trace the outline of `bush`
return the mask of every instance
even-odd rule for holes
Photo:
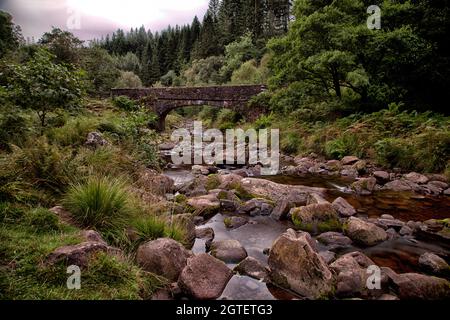
[[[130,99],[126,96],[121,96],[113,98],[112,102],[114,106],[122,110],[127,111],[135,111],[139,109],[139,107],[134,101]]]
[[[411,148],[401,139],[395,138],[386,138],[379,141],[375,143],[375,148],[377,156],[377,161],[381,164],[389,168],[398,167],[408,169],[411,167],[413,156]]]
[[[5,110],[0,116],[0,149],[11,151],[10,150],[9,144],[21,145],[30,130],[30,125],[25,117],[19,113],[15,110]]]
[[[262,115],[256,120],[254,124],[254,128],[257,130],[269,128],[272,126],[273,117],[270,113],[270,115]]]
[[[140,88],[142,87],[142,83],[141,79],[137,75],[130,71],[124,71],[126,72],[121,72],[121,74],[116,84],[116,88]]]
[[[281,142],[281,148],[283,152],[290,154],[296,154],[300,149],[302,142],[300,137],[297,133],[293,132],[288,132],[283,138]]]
[[[83,145],[86,141],[87,137],[89,133],[96,130],[97,124],[95,119],[87,117],[78,117],[70,120],[63,126],[58,128],[54,128],[47,130],[46,134],[49,139],[52,143],[56,143],[61,146],[65,147],[69,146],[74,147]]]
[[[126,226],[127,219],[135,213],[137,209],[132,200],[133,196],[128,190],[123,180],[109,178],[107,177],[91,177],[84,183],[77,184],[72,186],[64,197],[63,204],[77,222],[84,227],[89,228],[93,228],[101,232],[107,236],[116,236],[121,233]]]
[[[42,233],[56,231],[60,229],[59,221],[58,217],[47,209],[43,208],[38,208],[31,210],[25,215],[24,220],[25,224],[31,227],[35,232]]]

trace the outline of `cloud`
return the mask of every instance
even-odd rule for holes
[[[90,40],[112,32],[119,28],[128,30],[132,27],[139,27],[143,25],[153,31],[158,31],[169,25],[181,25],[190,23],[195,15],[202,17],[207,9],[208,0],[0,0],[0,9],[8,12],[13,15],[15,23],[21,26],[24,37],[40,38],[43,33],[49,31],[52,26],[67,30],[68,29],[83,40]]]

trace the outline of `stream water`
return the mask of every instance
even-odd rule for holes
[[[346,179],[306,175],[302,177],[281,176],[261,177],[260,178],[287,185],[301,185],[325,188],[327,201],[332,201],[338,197],[343,197],[356,208],[359,216],[372,217],[378,217],[384,214],[389,214],[402,221],[424,221],[430,219],[439,219],[450,218],[450,199],[446,197],[432,197],[394,192],[377,192],[370,196],[359,196],[349,191],[349,185],[354,181]],[[277,221],[268,216],[249,217],[249,223],[236,229],[230,230],[225,227],[224,220],[227,215],[220,213],[207,220],[201,227],[211,227],[215,233],[215,240],[233,239],[237,240],[246,248],[248,255],[267,265],[268,257],[263,253],[265,249],[270,248],[275,240],[293,225],[288,221]],[[450,247],[448,243],[423,242],[409,237],[399,237],[401,238],[386,241],[376,246],[368,248],[361,248],[352,246],[340,251],[336,251],[337,256],[357,250],[363,252],[375,262],[379,267],[389,267],[398,273],[413,272],[419,272],[418,265],[418,259],[424,252],[434,252],[450,261]],[[284,290],[248,277],[235,275],[228,284],[220,299],[241,299],[245,300],[264,299],[298,299],[295,295]],[[175,180],[176,185],[184,183],[194,178],[189,168],[174,168],[167,170],[165,174]],[[196,254],[205,252],[205,240],[197,239],[192,250]],[[236,265],[229,265],[230,269]]]

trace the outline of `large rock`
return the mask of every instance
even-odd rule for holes
[[[214,241],[211,246],[211,254],[215,257],[227,263],[238,263],[247,257],[247,253],[244,247],[236,240],[229,239],[227,240]]]
[[[280,286],[291,290],[306,298],[315,299],[326,297],[333,291],[333,275],[326,264],[316,251],[312,245],[313,241],[309,234],[304,232],[297,233],[290,228],[286,233],[282,234],[274,243],[270,251],[269,259],[270,277],[274,283]]]
[[[215,235],[215,233],[213,229],[209,227],[204,227],[206,228],[197,228],[195,232],[196,232],[196,237],[200,239],[202,239],[206,241],[211,241],[214,239]]]
[[[339,230],[341,226],[339,220],[339,218],[335,209],[330,203],[323,203],[319,204],[312,204],[310,205],[292,209],[290,214],[293,221],[296,227],[303,230],[316,233],[335,230]]]
[[[239,213],[243,214],[247,214],[251,216],[267,216],[271,214],[274,208],[274,206],[272,202],[265,199],[261,199],[257,198],[256,199],[252,199],[246,202],[238,208]]]
[[[195,178],[180,185],[176,188],[176,191],[189,197],[195,197],[205,195],[209,192],[206,190],[206,186],[208,181],[208,177],[203,175],[200,175],[195,177]]]
[[[350,217],[348,221],[345,228],[347,236],[357,243],[367,246],[373,246],[383,241],[387,240],[387,233],[381,228],[372,223],[364,221],[358,218]]]
[[[186,267],[182,271],[178,281],[179,286],[183,293],[192,298],[197,300],[216,299],[221,295],[232,275],[232,271],[221,261],[207,254],[201,254],[188,259]]]
[[[301,186],[287,185],[280,184],[273,182],[261,179],[251,178],[246,178],[241,181],[241,185],[244,190],[250,194],[263,198],[267,198],[272,200],[276,202],[289,198],[291,202],[295,202],[298,205],[305,205],[307,201],[308,195],[309,193],[313,193],[324,194],[326,190],[321,188],[317,188]]]
[[[221,189],[229,189],[227,190],[235,189],[241,182],[243,178],[241,175],[233,174],[227,174],[225,175],[223,174],[218,175],[218,176],[220,184],[219,187]]]
[[[427,253],[422,254],[419,259],[419,265],[426,271],[436,275],[443,275],[445,276],[450,274],[450,267],[446,262],[445,260],[438,256],[432,253],[427,252]]]
[[[344,217],[348,217],[352,216],[356,214],[356,211],[353,206],[348,203],[344,198],[340,197],[333,201],[332,205],[339,214],[339,215]]]
[[[194,212],[195,215],[208,216],[212,215],[216,213],[220,210],[220,201],[216,196],[212,194],[207,194],[209,195],[200,196],[188,199],[187,204],[193,208]]]
[[[186,266],[187,260],[192,254],[192,253],[186,250],[180,243],[168,238],[161,238],[143,244],[138,248],[136,258],[138,264],[145,270],[164,277],[172,281],[176,281],[184,267]]]
[[[271,217],[277,220],[281,220],[286,219],[287,216],[290,210],[292,209],[293,205],[286,199],[285,199],[278,202],[277,203],[271,214]]]
[[[137,185],[142,189],[146,191],[160,196],[164,196],[169,193],[173,193],[174,189],[174,180],[167,176],[159,174],[152,170],[147,169],[140,172],[139,177],[137,181]]]
[[[419,185],[410,181],[406,180],[395,180],[385,184],[383,187],[384,190],[388,190],[396,192],[413,192],[411,191],[417,192],[421,191],[421,189]]]
[[[331,264],[330,268],[337,274],[336,295],[340,298],[358,297],[367,298],[375,296],[380,296],[383,292],[380,290],[372,290],[367,287],[367,281],[370,275],[367,271],[370,266],[375,265],[375,263],[361,252],[353,252],[344,255]]]
[[[234,271],[242,275],[244,275],[260,280],[266,280],[268,275],[268,269],[260,262],[254,258],[250,257],[247,257],[247,258],[240,262],[234,269]]]
[[[359,158],[355,156],[346,156],[342,158],[341,163],[344,165],[352,165],[359,161]]]
[[[450,283],[446,280],[441,278],[414,273],[398,274],[392,272],[388,275],[392,283],[391,285],[394,289],[401,300],[448,300],[450,297]]]
[[[388,172],[384,171],[376,171],[372,173],[374,174],[373,175],[377,181],[377,183],[382,184],[386,183],[390,181],[390,175]]]
[[[105,139],[101,133],[97,132],[90,132],[89,134],[88,132],[87,141],[86,139],[85,145],[92,148],[96,148],[109,145],[109,142]]]
[[[94,241],[88,241],[90,242],[85,242],[75,245],[66,246],[58,248],[50,254],[47,258],[45,262],[46,265],[53,265],[57,263],[62,261],[68,265],[75,265],[81,268],[85,267],[89,264],[89,259],[95,254],[101,252],[108,252],[109,248],[107,245],[101,242]]]
[[[429,180],[429,178],[424,175],[415,172],[411,172],[411,173],[405,175],[404,178],[409,181],[416,184],[426,184]]]
[[[362,195],[370,195],[374,191],[376,184],[376,180],[373,176],[369,178],[362,178],[352,184],[351,187],[357,194]]]
[[[318,241],[323,244],[326,245],[329,250],[334,250],[339,249],[346,248],[350,246],[352,242],[352,240],[346,236],[340,233],[334,232],[327,232],[319,235],[317,238]]]

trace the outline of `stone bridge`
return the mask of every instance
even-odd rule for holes
[[[141,88],[143,89],[112,89],[112,97],[125,96],[142,102],[159,116],[157,129],[162,132],[165,128],[165,118],[171,111],[182,107],[191,106],[201,106],[205,105],[222,108],[228,108],[244,116],[248,119],[253,120],[257,118],[264,110],[257,107],[249,109],[247,106],[248,101],[254,96],[266,90],[265,85],[242,85],[238,86],[219,86],[197,87]]]

